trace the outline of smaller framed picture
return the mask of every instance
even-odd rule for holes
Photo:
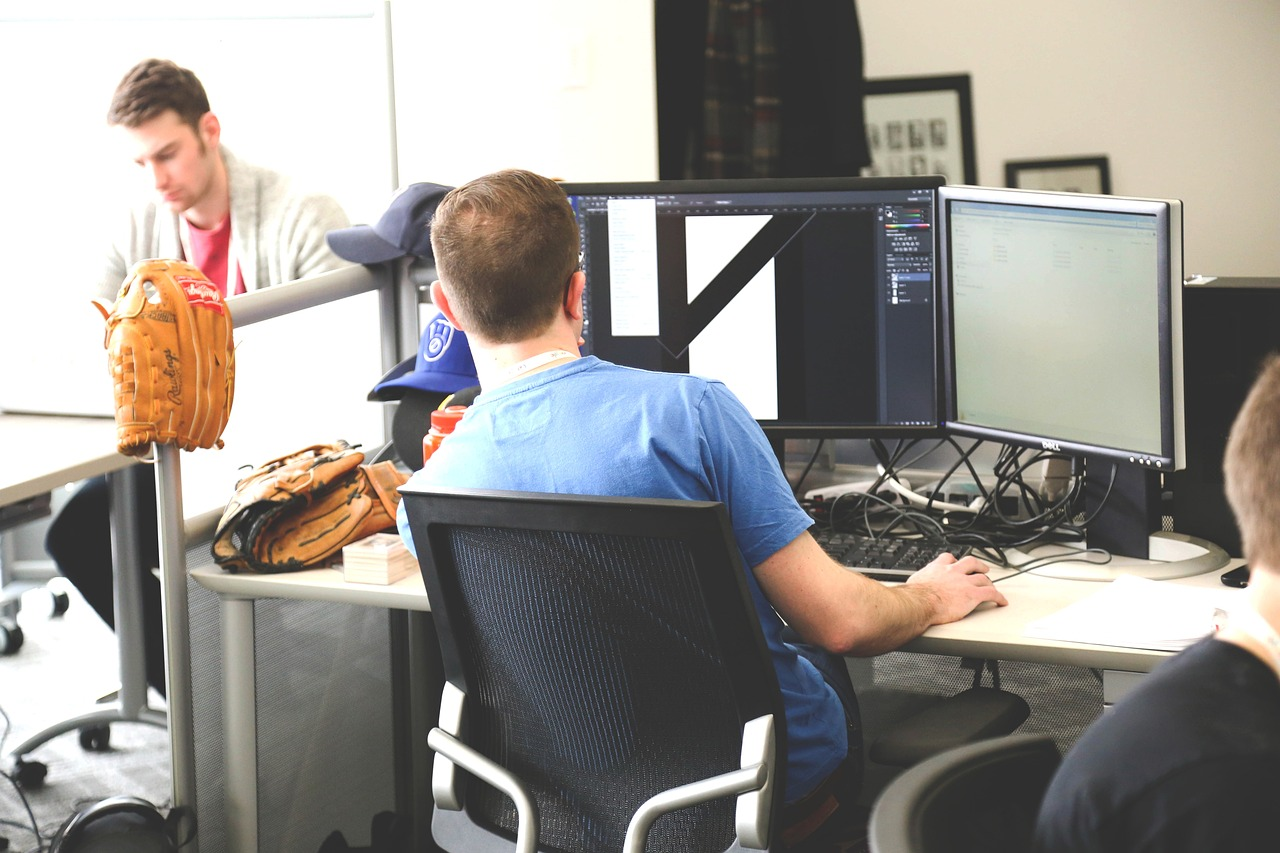
[[[869,79],[865,81],[864,117],[872,163],[861,171],[865,176],[943,175],[952,183],[976,183],[976,171],[970,77],[963,75]]]
[[[1111,186],[1108,159],[1105,155],[1053,159],[1005,161],[1006,186],[1015,188],[1095,194],[1111,194]]]

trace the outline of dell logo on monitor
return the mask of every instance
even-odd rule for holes
[[[1056,442],[1043,439],[1041,443],[1044,450],[1055,452],[1061,452],[1061,446]]]

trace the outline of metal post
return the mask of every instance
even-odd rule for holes
[[[173,802],[175,807],[188,807],[198,815],[196,799],[194,727],[187,594],[187,570],[185,550],[185,525],[182,499],[179,448],[171,444],[157,444],[155,471],[157,494],[160,571],[167,678],[167,694],[172,765]],[[198,853],[198,838],[196,840],[194,852]]]

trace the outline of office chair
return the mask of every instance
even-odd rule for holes
[[[993,853],[1024,853],[1030,849],[1035,820],[1043,795],[1060,761],[1059,749],[1049,735],[1012,735],[972,743],[940,753],[903,772],[887,786],[873,806],[869,826],[870,853],[970,853],[976,849]]]
[[[722,503],[454,490],[402,489],[439,639],[445,679],[439,725],[431,731],[434,840],[445,850],[591,851],[628,850],[730,851],[771,848],[771,824],[782,802],[776,757],[785,756],[785,721],[780,692]]]

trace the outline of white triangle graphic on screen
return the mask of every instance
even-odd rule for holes
[[[770,260],[689,345],[689,369],[690,373],[722,379],[757,420],[772,420],[778,417],[774,262]],[[692,302],[733,258],[772,218],[767,215],[689,217],[686,222],[688,301]]]

